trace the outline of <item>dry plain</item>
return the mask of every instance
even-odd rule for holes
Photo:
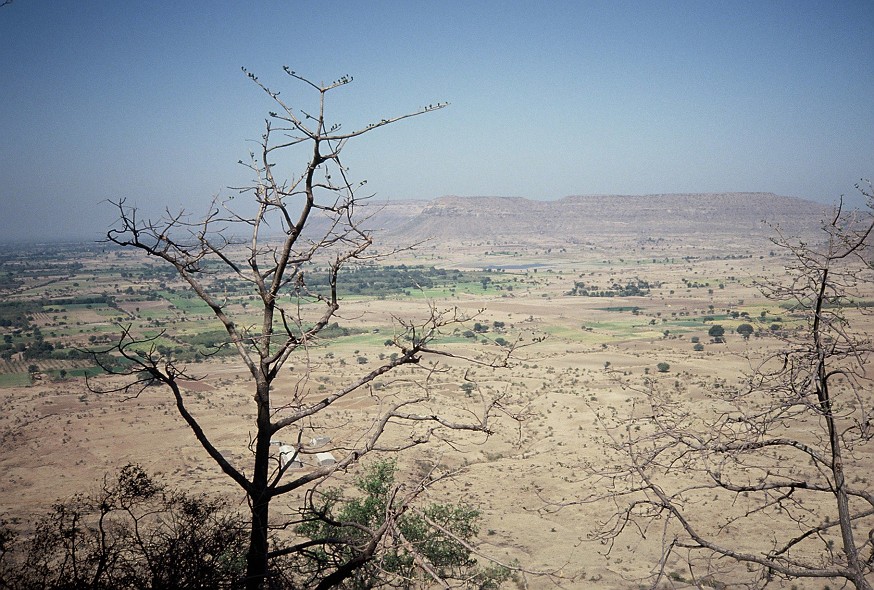
[[[620,385],[651,380],[707,404],[708,390],[742,383],[754,360],[782,345],[768,332],[794,327],[792,314],[761,296],[757,282],[782,278],[787,256],[768,241],[769,228],[673,231],[654,225],[573,235],[552,231],[494,235],[440,237],[397,255],[383,264],[459,270],[467,273],[461,285],[411,286],[403,292],[380,295],[346,294],[340,312],[341,326],[350,330],[308,351],[307,357],[293,358],[276,394],[279,399],[301,387],[317,396],[376,366],[391,351],[384,343],[397,328],[395,317],[424,318],[430,306],[459,309],[472,317],[458,332],[446,334],[440,346],[464,356],[499,354],[504,342],[525,342],[508,368],[491,369],[455,359],[434,358],[346,401],[330,414],[330,434],[334,449],[353,442],[375,401],[422,380],[429,366],[438,368],[429,381],[430,394],[450,406],[476,405],[479,394],[503,393],[523,420],[499,419],[492,437],[463,436],[400,456],[405,477],[413,478],[430,464],[457,471],[455,477],[429,492],[434,500],[464,500],[483,512],[479,549],[503,563],[515,560],[530,572],[520,576],[519,587],[637,588],[657,564],[660,539],[624,535],[610,553],[590,536],[616,509],[609,499],[576,502],[599,494],[586,470],[605,460],[594,412],[601,408],[626,412],[637,393]],[[26,360],[17,355],[0,362],[1,387],[0,515],[24,529],[55,502],[98,486],[105,474],[133,461],[175,485],[243,501],[241,494],[205,455],[176,412],[168,392],[151,387],[134,399],[92,392],[76,371],[88,365],[86,360]],[[131,252],[90,245],[49,245],[4,256],[4,271],[20,278],[7,292],[7,300],[54,301],[32,315],[44,338],[69,348],[98,346],[111,340],[121,324],[168,331],[168,347],[189,345],[188,337],[218,329],[204,309],[182,295],[185,287],[170,275],[144,274],[156,264]],[[243,367],[233,355],[191,360],[189,372],[198,378],[187,387],[192,410],[228,457],[244,466],[253,429],[251,400]],[[609,291],[613,285],[646,284],[645,294],[582,296],[580,285]],[[671,562],[666,587],[688,587],[682,565]],[[111,294],[110,303],[63,303],[73,296]],[[377,248],[404,241],[395,233],[377,233]],[[725,343],[712,342],[707,330],[716,323],[725,327]],[[757,333],[747,340],[734,331],[743,323],[753,324]],[[858,317],[856,326],[863,333],[874,333],[870,318]],[[280,510],[295,510],[294,496],[279,500]],[[784,587],[823,588],[823,583],[793,582]],[[870,451],[858,459],[871,473],[874,463]],[[768,522],[759,530],[735,531],[739,534],[766,535]],[[477,383],[473,393],[462,389],[466,379]],[[95,375],[92,382],[103,386],[111,378]],[[736,573],[727,572],[720,583],[731,583]],[[338,483],[355,475],[338,473]],[[799,230],[811,232],[817,219]]]

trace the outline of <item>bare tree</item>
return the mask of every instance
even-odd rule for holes
[[[442,103],[405,115],[388,118],[348,132],[326,118],[326,100],[331,92],[352,82],[347,76],[327,85],[316,84],[286,67],[287,76],[318,94],[317,106],[311,111],[297,110],[244,69],[250,79],[274,101],[278,111],[270,113],[258,150],[246,165],[253,175],[253,183],[238,190],[254,197],[254,212],[248,214],[232,210],[229,203],[214,201],[206,217],[193,221],[186,213],[168,213],[159,221],[145,220],[123,199],[114,203],[120,216],[116,226],[107,233],[107,240],[120,246],[136,248],[171,265],[191,291],[208,305],[227,333],[227,343],[246,366],[256,413],[250,466],[239,465],[220,452],[189,407],[185,381],[197,376],[127,326],[111,352],[123,358],[124,368],[105,367],[131,377],[122,389],[136,396],[148,385],[159,384],[172,391],[177,410],[209,457],[246,493],[251,514],[251,531],[247,555],[246,587],[253,589],[269,586],[269,559],[289,551],[270,547],[271,501],[286,493],[319,484],[374,451],[396,452],[428,442],[443,432],[461,430],[490,434],[492,416],[503,407],[501,398],[483,398],[480,408],[446,409],[434,400],[428,385],[437,363],[419,363],[423,356],[455,356],[435,343],[438,337],[467,318],[454,309],[440,309],[430,304],[422,320],[397,319],[393,343],[397,353],[335,390],[317,395],[309,385],[310,348],[320,342],[319,335],[338,317],[341,268],[380,257],[370,253],[372,237],[355,214],[361,200],[341,161],[341,153],[349,141],[394,122],[445,107]],[[270,445],[282,430],[295,442],[294,460],[307,451],[302,443],[304,428],[332,428],[328,411],[357,391],[366,390],[378,378],[404,365],[421,371],[421,379],[388,395],[371,389],[369,419],[354,436],[333,447],[342,454],[334,464],[301,471],[290,470],[293,460],[283,462]],[[258,302],[259,322],[253,326],[226,295],[220,278],[246,286]],[[335,572],[336,583],[367,561],[379,547],[387,526],[375,529],[359,560]],[[293,369],[300,377],[292,392],[278,395],[274,382],[293,355],[304,362]],[[300,175],[281,179],[275,158],[301,152],[308,160]],[[494,366],[505,362],[513,347],[507,347],[505,356],[480,362]],[[318,273],[328,276],[322,283],[309,280]],[[382,441],[390,428],[395,432],[390,441]],[[395,435],[406,428],[406,436]]]
[[[633,395],[629,414],[598,412],[613,465],[590,465],[590,474],[608,487],[608,496],[618,509],[595,536],[613,548],[619,536],[639,534],[655,543],[660,538],[662,553],[653,575],[653,589],[664,579],[670,559],[682,559],[688,567],[688,581],[697,587],[721,582],[760,588],[778,580],[804,578],[832,579],[862,590],[870,590],[874,573],[874,494],[871,490],[874,396],[871,391],[870,338],[862,324],[872,292],[872,232],[871,191],[861,189],[870,202],[868,211],[848,211],[839,206],[823,228],[823,244],[796,243],[780,234],[773,242],[790,256],[785,282],[761,285],[763,294],[786,310],[788,329],[777,335],[779,351],[750,365],[754,369],[735,386],[729,384],[700,393],[647,378],[642,385],[624,382]],[[685,578],[686,574],[671,572],[672,579]]]

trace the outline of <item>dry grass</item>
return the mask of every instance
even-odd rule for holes
[[[582,489],[580,465],[601,459],[592,407],[626,409],[630,393],[618,387],[613,370],[629,380],[653,375],[695,397],[715,383],[737,383],[749,367],[746,356],[760,356],[777,343],[769,338],[742,339],[733,329],[742,321],[766,328],[780,315],[785,325],[792,319],[763,300],[752,284],[757,277],[780,276],[781,259],[768,256],[763,242],[741,245],[701,259],[698,245],[692,240],[660,250],[631,241],[595,250],[578,247],[548,254],[534,247],[512,256],[488,255],[494,244],[461,244],[410,255],[407,264],[434,264],[462,268],[482,268],[484,264],[538,262],[545,266],[501,272],[516,279],[513,290],[490,290],[480,296],[460,295],[436,302],[473,313],[485,307],[477,322],[505,322],[503,333],[487,333],[488,338],[549,335],[542,343],[526,349],[512,368],[494,373],[473,368],[480,387],[509,393],[527,404],[529,415],[520,430],[506,419],[493,438],[459,437],[454,450],[437,445],[403,456],[402,464],[410,475],[431,461],[462,470],[457,478],[432,492],[433,497],[469,501],[483,509],[482,549],[498,559],[516,559],[529,569],[551,571],[567,577],[566,587],[631,588],[654,566],[658,544],[629,539],[607,558],[602,547],[587,540],[589,533],[613,508],[606,502],[570,506],[558,512],[543,511],[546,502],[581,498],[593,490]],[[25,524],[48,509],[51,503],[96,486],[104,474],[134,461],[176,484],[241,499],[239,492],[207,458],[176,414],[167,391],[152,387],[132,401],[88,392],[82,379],[46,380],[29,387],[0,387],[0,433],[4,447],[0,457],[0,512]],[[345,300],[341,313],[348,325],[368,328],[368,335],[334,341],[329,347],[312,351],[309,360],[293,359],[276,391],[278,400],[298,386],[314,395],[344,383],[392,351],[380,344],[391,332],[391,315],[412,316],[424,313],[421,299]],[[193,411],[218,446],[239,465],[245,465],[252,422],[250,396],[241,366],[229,357],[190,366],[203,379],[187,387]],[[594,298],[565,296],[577,279],[601,285],[635,278],[662,282],[648,297]],[[377,398],[364,391],[331,411],[341,427],[330,433],[336,446],[351,440]],[[460,385],[467,367],[455,361],[433,386],[433,395],[449,404],[469,403]],[[711,344],[706,330],[714,322],[726,326],[727,344]],[[387,380],[381,396],[407,385]],[[530,587],[552,587],[545,578],[530,578]],[[78,322],[104,321],[90,310]],[[669,372],[656,375],[658,362],[669,362]],[[165,309],[153,302],[139,306],[141,311]],[[693,336],[704,344],[704,351],[693,351]],[[136,315],[136,304],[121,304],[124,311]],[[40,317],[45,333],[54,319]],[[308,363],[311,372],[305,381],[299,377]],[[455,339],[451,346],[469,346],[469,341]],[[637,307],[638,313],[610,308]],[[369,361],[361,365],[355,360],[363,354]],[[732,319],[731,311],[750,315]]]

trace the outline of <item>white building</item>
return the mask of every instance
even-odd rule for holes
[[[303,463],[300,459],[297,449],[290,445],[280,445],[280,455],[281,465],[284,469],[290,462],[289,469],[298,469],[303,467]]]
[[[316,461],[319,466],[324,466],[336,464],[336,460],[333,455],[329,452],[316,453]]]

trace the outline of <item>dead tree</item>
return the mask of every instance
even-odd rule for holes
[[[588,466],[618,510],[594,536],[613,548],[618,538],[638,534],[662,546],[661,556],[653,572],[653,589],[665,579],[669,562],[679,559],[688,566],[688,573],[670,572],[673,579],[681,578],[697,586],[724,582],[761,588],[778,579],[826,578],[864,590],[871,590],[874,573],[874,494],[871,489],[874,406],[870,363],[871,339],[863,324],[872,292],[872,212],[846,211],[839,206],[830,220],[823,224],[823,244],[797,243],[780,235],[774,242],[789,258],[784,281],[761,285],[764,296],[780,305],[786,316],[786,329],[771,334],[780,350],[751,364],[752,370],[736,384],[701,392],[666,387],[653,378],[636,385],[625,381],[633,399],[629,414],[598,412],[612,463]]]
[[[195,376],[128,326],[112,351],[127,364],[122,372],[131,378],[122,389],[136,395],[148,385],[160,384],[171,391],[178,411],[208,456],[246,493],[251,514],[251,530],[247,556],[246,587],[253,589],[269,586],[271,502],[279,496],[317,484],[350,467],[372,451],[395,452],[426,443],[444,431],[463,430],[489,434],[492,416],[501,408],[501,399],[483,399],[481,407],[449,412],[432,400],[427,381],[434,365],[418,364],[426,356],[454,356],[435,344],[441,334],[467,319],[456,310],[429,306],[422,320],[396,319],[395,355],[335,390],[317,395],[307,384],[309,349],[319,342],[320,333],[336,319],[341,304],[337,284],[346,265],[376,258],[369,250],[373,239],[355,214],[362,201],[341,162],[341,153],[348,142],[376,129],[410,117],[443,108],[445,104],[432,105],[410,114],[385,119],[347,132],[326,117],[326,101],[330,93],[352,82],[347,76],[327,85],[316,84],[286,68],[289,77],[318,94],[317,106],[309,112],[295,109],[248,71],[246,75],[274,101],[278,111],[270,113],[258,150],[245,165],[252,171],[253,183],[239,191],[253,197],[252,213],[238,212],[227,203],[214,200],[206,217],[195,221],[184,213],[170,213],[158,221],[144,220],[122,199],[114,203],[120,218],[107,235],[108,242],[142,251],[169,264],[195,295],[207,304],[228,335],[225,345],[231,347],[247,369],[256,414],[250,465],[240,466],[220,452],[189,407],[184,381]],[[421,368],[422,377],[400,395],[371,395],[373,410],[370,421],[341,451],[336,463],[301,473],[290,470],[271,449],[271,441],[283,430],[299,438],[304,426],[332,427],[325,419],[328,410],[391,371],[404,366]],[[251,326],[214,281],[218,277],[229,277],[248,287],[258,303],[259,322]],[[283,413],[279,415],[275,380],[293,356],[303,363],[294,369],[300,374],[299,386],[281,399]],[[308,160],[301,174],[281,179],[275,158],[302,153]],[[389,429],[407,428],[407,437],[381,442]],[[308,278],[320,271],[327,279],[316,285]],[[347,564],[342,572],[350,576],[357,564]],[[380,538],[373,538],[372,547],[379,547]]]

